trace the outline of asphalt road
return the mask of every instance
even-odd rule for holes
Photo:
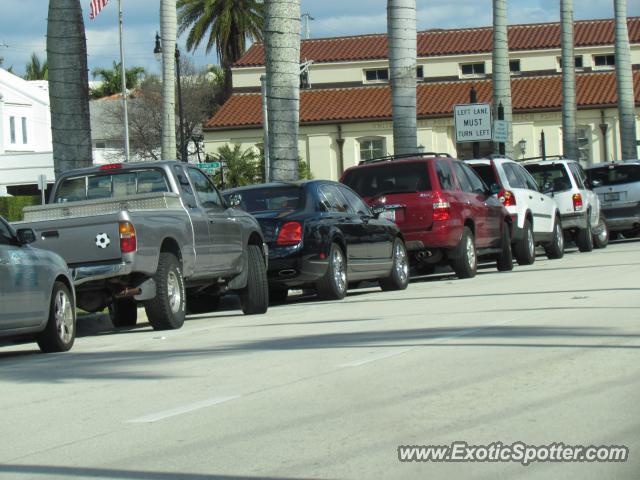
[[[355,290],[343,302],[324,302],[301,299],[270,309],[267,315],[245,317],[235,310],[191,317],[180,331],[153,332],[146,323],[128,331],[112,329],[105,318],[84,319],[74,350],[66,354],[42,355],[31,344],[0,347],[0,479],[203,479],[214,478],[418,478],[637,479],[640,474],[640,322],[640,241],[627,241],[587,255],[572,251],[561,260],[537,259],[535,265],[500,274],[493,268],[483,269],[474,280],[454,280],[446,274],[415,280],[404,293],[384,293],[374,288]],[[566,445],[627,445],[631,451],[627,463],[454,463],[399,463],[398,445],[446,444],[462,440],[474,445],[521,441],[534,446],[562,442]]]

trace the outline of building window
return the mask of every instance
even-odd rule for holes
[[[15,117],[11,116],[9,120],[10,126],[10,143],[15,145],[16,141],[16,132]]]
[[[460,65],[461,71],[461,75],[464,77],[479,77],[485,75],[485,65],[484,61],[479,63],[463,64]]]
[[[22,143],[26,145],[28,143],[27,128],[27,121],[26,117],[22,117],[21,119],[22,127]]]
[[[365,70],[365,77],[367,82],[387,82],[389,79],[389,73],[388,69],[384,68],[384,69]]]
[[[375,137],[377,138],[364,138],[358,140],[360,148],[360,160],[369,160],[375,158],[381,157],[385,155],[385,142],[384,138]]]
[[[581,55],[575,55],[574,58],[575,69],[578,70],[582,70],[583,68],[583,56]],[[562,57],[557,57],[558,66],[558,70],[562,70]]]
[[[96,142],[95,147],[97,149],[106,149],[106,142]]]
[[[424,71],[423,66],[419,65],[421,66],[417,66],[416,71],[416,75],[417,79],[423,79],[424,77]]]
[[[519,59],[509,60],[509,68],[511,73],[514,74],[519,74],[521,71],[520,61]]]
[[[594,55],[593,59],[594,61],[594,66],[599,69],[609,69],[615,67],[615,55],[611,54],[605,55]]]

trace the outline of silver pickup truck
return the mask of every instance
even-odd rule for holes
[[[70,267],[76,289],[78,307],[93,313],[109,306],[115,326],[132,326],[137,322],[137,304],[143,304],[152,327],[157,330],[181,328],[187,311],[198,313],[215,310],[219,296],[230,291],[238,291],[244,314],[264,313],[268,306],[268,290],[266,274],[267,251],[259,224],[250,214],[229,207],[206,175],[195,167],[174,161],[112,164],[67,172],[56,181],[48,205],[24,208],[24,221],[14,223],[16,229],[32,229],[36,235],[35,246],[56,252],[64,258]]]

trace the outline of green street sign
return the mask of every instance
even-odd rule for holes
[[[221,165],[220,162],[209,162],[205,163],[197,163],[196,166],[201,169],[205,170],[210,169],[215,169],[220,168]]]

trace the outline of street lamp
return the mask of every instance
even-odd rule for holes
[[[526,153],[526,146],[527,142],[526,139],[521,139],[518,143],[519,148],[522,156],[523,159]]]
[[[176,45],[175,52],[177,84],[178,101],[179,117],[180,152],[182,162],[188,162],[188,158],[187,145],[185,141],[184,128],[184,122],[183,107],[181,85],[180,60],[180,52],[178,47]],[[153,52],[156,60],[161,61],[162,57],[162,52],[161,39],[158,33],[156,33],[155,40],[155,44]]]

